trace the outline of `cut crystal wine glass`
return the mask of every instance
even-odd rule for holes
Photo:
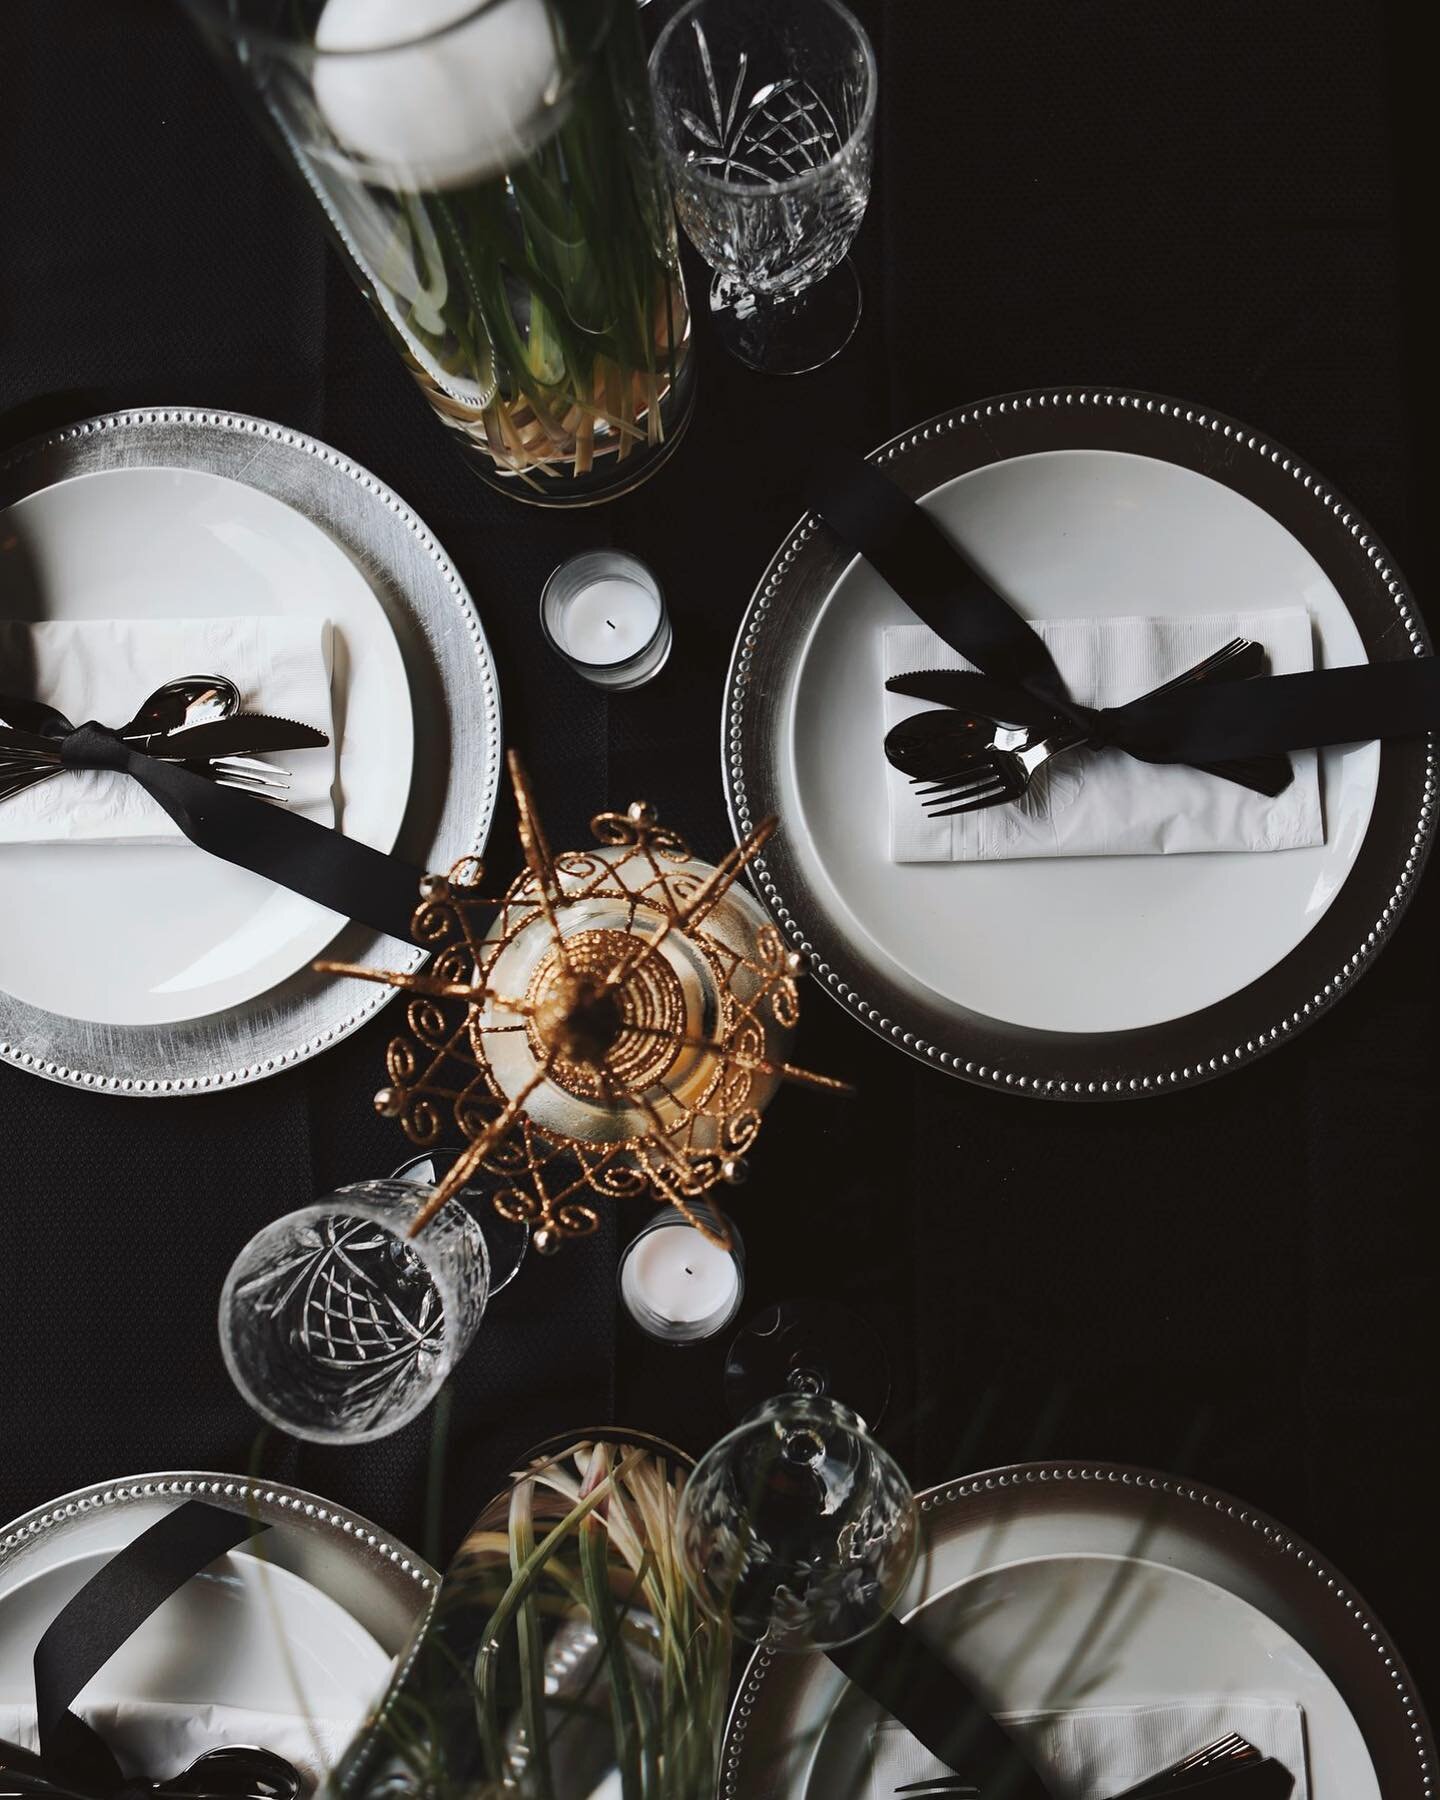
[[[714,1616],[727,1616],[738,1636],[780,1651],[833,1648],[863,1635],[892,1609],[908,1581],[918,1546],[918,1520],[913,1494],[897,1464],[867,1433],[859,1417],[833,1399],[788,1393],[766,1402],[701,1458],[686,1484],[676,1522],[682,1566],[702,1603]]]
[[[490,1291],[486,1239],[461,1202],[449,1201],[415,1238],[407,1235],[427,1191],[409,1180],[356,1183],[272,1223],[250,1240],[230,1268],[220,1301],[220,1346],[231,1378],[251,1406],[268,1421],[300,1438],[329,1443],[362,1443],[397,1431],[427,1407],[478,1331]]]
[[[715,273],[710,296],[712,318],[723,343],[741,361],[766,372],[795,373],[819,366],[840,352],[854,331],[860,312],[859,283],[846,256],[868,204],[877,77],[873,50],[861,25],[837,0],[690,0],[668,21],[650,56],[651,80],[680,219],[690,239]]]

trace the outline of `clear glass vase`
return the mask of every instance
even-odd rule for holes
[[[524,500],[551,505],[585,505],[624,493],[651,474],[675,448],[694,404],[689,319],[635,0],[286,0],[187,0],[188,8],[252,95],[320,208],[363,291],[433,407],[487,483]]]
[[[579,1800],[624,1793],[628,1800],[713,1800],[728,1684],[729,1642],[724,1626],[704,1617],[675,1563],[674,1518],[689,1459],[644,1434],[611,1431],[574,1434],[535,1451],[509,1489],[481,1513],[444,1577],[432,1608],[400,1662],[390,1689],[330,1777],[325,1800],[393,1800],[422,1793],[431,1800]]]

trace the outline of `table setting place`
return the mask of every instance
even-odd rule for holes
[[[552,572],[504,619],[490,578],[428,526],[426,479],[392,488],[346,451],[287,423],[211,405],[138,404],[75,415],[0,451],[0,1057],[24,1091],[59,1083],[100,1135],[143,1100],[163,1133],[261,1083],[279,1089],[399,1003],[351,1052],[388,1152],[335,1189],[303,1167],[308,1202],[211,1241],[208,1342],[254,1437],[229,1467],[94,1474],[0,1528],[0,1800],[501,1800],[852,1800],[945,1795],[981,1800],[1423,1800],[1436,1784],[1436,1744],[1401,1652],[1347,1578],[1268,1511],[1193,1477],[1035,1441],[1026,1458],[921,1485],[902,1465],[906,1338],[781,1256],[773,1214],[745,1193],[774,1141],[849,1114],[904,1132],[864,1075],[878,1057],[984,1109],[1149,1119],[1180,1091],[1245,1084],[1344,1000],[1405,924],[1433,840],[1440,674],[1418,606],[1375,530],[1297,453],[1206,404],[1130,386],[1040,384],[952,403],[877,445],[809,431],[807,389],[855,338],[882,84],[870,33],[840,0],[413,0],[182,0],[166,24],[223,69],[394,352],[497,515],[537,534]],[[469,1530],[420,1554],[392,1530],[289,1477],[319,1469],[340,1493],[361,1454],[414,1425],[430,1446],[404,1500],[434,1519],[456,1496],[446,1437],[481,1387],[490,1431],[527,1325],[563,1345],[574,1321],[552,1299],[558,1257],[620,1316],[629,1350],[729,1424],[706,1442],[577,1415],[462,1501]],[[610,535],[604,505],[667,473],[645,501],[663,508],[708,429],[695,375],[701,334],[723,381],[780,377],[795,436],[751,471],[795,521],[733,599],[730,665],[699,686],[680,596],[708,554],[656,570]],[[696,824],[613,782],[580,844],[546,824],[569,800],[546,775],[549,726],[583,695],[629,733],[661,674],[720,715],[721,765],[696,786]],[[1261,1252],[1219,1236],[1201,1269],[1156,1256],[1151,1281],[1224,1284],[1225,1263]],[[502,732],[501,685],[528,639],[543,670]],[[73,1325],[106,1354],[105,1288],[88,1282]],[[177,1335],[173,1379],[183,1391],[202,1359]],[[727,810],[730,838],[702,837],[705,798]]]

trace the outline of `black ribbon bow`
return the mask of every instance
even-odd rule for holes
[[[81,1690],[162,1603],[217,1557],[269,1528],[265,1523],[200,1502],[187,1501],[160,1519],[119,1552],[60,1610],[37,1644],[34,1659],[39,1754],[0,1739],[0,1800],[150,1800],[157,1792],[197,1800],[295,1800],[301,1790],[298,1774],[276,1754],[251,1746],[227,1746],[204,1754],[180,1776],[160,1782],[125,1773],[99,1734],[70,1709]]]
[[[1043,639],[977,571],[928,514],[868,461],[839,451],[824,462],[808,489],[808,504],[843,541],[862,554],[929,628],[982,671],[1086,731],[1090,743],[1122,749],[1141,760],[1201,765],[1324,745],[1414,735],[1440,726],[1440,660],[1434,656],[1159,691],[1112,709],[1086,708],[1071,697]]]
[[[5,742],[38,748],[68,769],[109,769],[131,776],[164,810],[191,842],[213,855],[253,871],[312,900],[396,938],[409,940],[422,872],[398,857],[387,855],[312,820],[162,758],[179,751],[198,759],[241,747],[231,736],[234,718],[132,739],[94,720],[76,726],[58,710],[32,700],[15,702],[0,694],[0,718],[24,717],[26,729],[7,731]],[[250,743],[252,749],[284,747],[277,743]]]

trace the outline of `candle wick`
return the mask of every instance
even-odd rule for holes
[[[611,622],[607,617],[606,622],[610,629],[616,629],[612,620]]]
[[[693,1275],[694,1272],[692,1268],[687,1265],[685,1268],[685,1273],[688,1275]]]

